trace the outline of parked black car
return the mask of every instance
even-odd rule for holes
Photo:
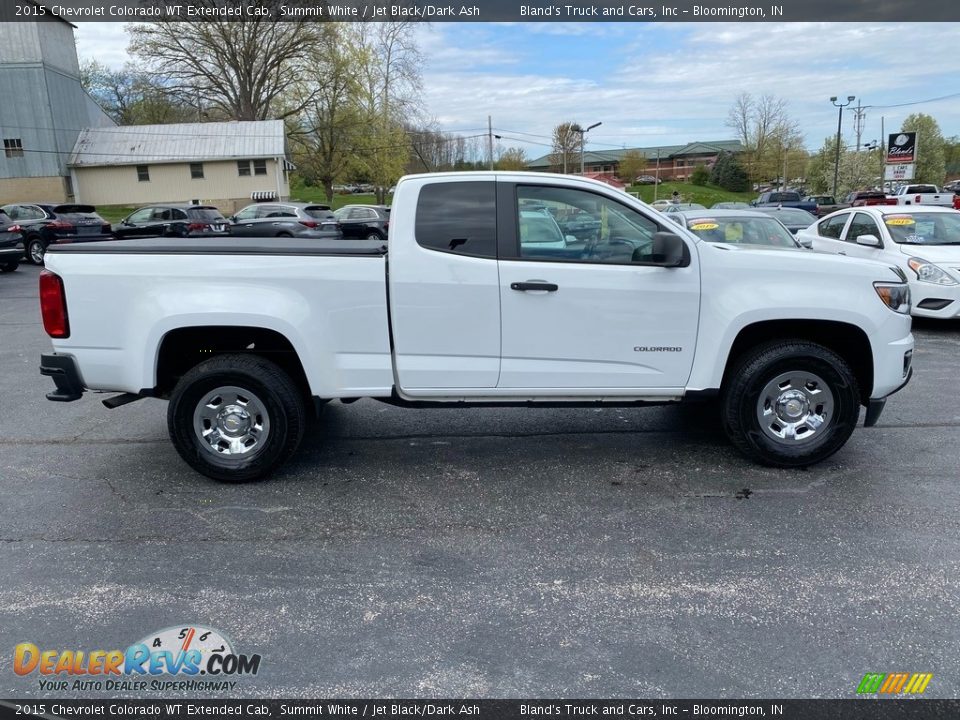
[[[0,207],[8,217],[20,226],[24,239],[24,248],[27,261],[40,266],[43,262],[43,257],[48,246],[56,242],[61,243],[112,240],[111,225],[98,215],[94,206],[74,203],[16,203]]]
[[[213,237],[229,235],[229,222],[216,207],[205,205],[177,204],[159,204],[139,208],[121,221],[114,229],[114,234],[120,239],[151,237]]]
[[[344,238],[356,238],[374,240],[383,240],[387,238],[390,207],[381,205],[346,205],[333,213],[340,225]]]
[[[232,235],[242,237],[294,237],[324,239],[338,239],[342,237],[339,224],[333,213],[327,205],[291,202],[269,202],[255,204],[244,207],[229,219],[231,223],[229,229]]]
[[[18,268],[23,253],[23,237],[20,226],[10,219],[4,211],[0,210],[0,272],[12,272]]]

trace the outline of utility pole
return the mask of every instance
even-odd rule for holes
[[[489,170],[494,170],[493,145],[492,120],[492,116],[488,115],[488,148]]]
[[[858,100],[858,105],[853,109],[854,115],[854,128],[856,136],[856,146],[859,152],[861,145],[861,137],[865,119],[866,110],[867,108],[862,106],[861,100]]]
[[[657,148],[656,161],[656,167],[655,180],[656,178],[654,193],[654,203],[658,198],[658,192],[660,181],[660,148]]]
[[[847,103],[838,102],[838,97],[834,96],[830,98],[831,102],[834,106],[839,108],[838,115],[838,124],[836,140],[835,167],[833,186],[833,195],[835,199],[837,195],[840,161],[842,121],[842,112],[843,108],[851,104],[856,96],[847,96]]]

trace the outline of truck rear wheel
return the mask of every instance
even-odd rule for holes
[[[168,431],[175,448],[184,460],[197,471],[218,481],[236,483],[251,481],[267,475],[290,457],[301,441],[306,423],[303,395],[291,377],[274,363],[254,355],[222,355],[203,362],[186,373],[177,384],[168,406]]]
[[[746,455],[768,465],[780,467],[801,467],[816,463],[830,456],[844,445],[855,428],[859,414],[859,390],[855,375],[847,362],[834,352],[816,343],[794,340],[764,344],[747,353],[735,364],[722,397],[722,415],[725,431],[736,448]]]

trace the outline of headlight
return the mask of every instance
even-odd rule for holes
[[[921,258],[913,257],[908,260],[908,265],[916,274],[919,281],[947,286],[956,285],[957,281],[951,277],[939,267]]]
[[[905,314],[909,314],[911,309],[911,304],[909,286],[902,283],[875,282],[874,286],[877,293],[880,298],[889,308],[898,313]]]

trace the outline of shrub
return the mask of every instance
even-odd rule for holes
[[[704,165],[697,165],[691,175],[690,180],[692,184],[699,186],[706,186],[710,179],[710,173]]]

